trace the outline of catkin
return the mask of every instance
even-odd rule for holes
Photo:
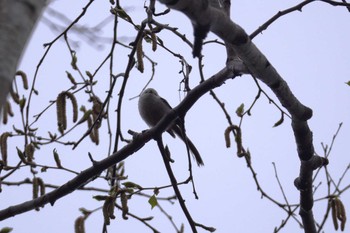
[[[77,100],[73,94],[69,92],[66,92],[66,95],[71,101],[73,109],[73,122],[75,123],[77,121],[78,117],[78,107]]]
[[[24,72],[19,70],[19,71],[16,72],[16,75],[21,76],[23,83],[23,87],[26,91],[28,88],[28,81],[27,76]]]
[[[8,152],[7,149],[7,140],[9,136],[12,136],[12,134],[8,132],[3,133],[0,137],[1,157],[2,155],[2,164],[5,166],[7,166],[7,161],[8,163],[7,158],[8,158],[7,153]]]
[[[142,39],[140,39],[137,44],[136,50],[137,64],[137,68],[142,74],[144,71],[144,67],[143,56]]]
[[[57,121],[58,129],[61,134],[63,134],[65,129],[67,128],[67,124],[66,107],[66,92],[61,92],[57,97],[56,102],[57,110],[56,108],[57,117]]]

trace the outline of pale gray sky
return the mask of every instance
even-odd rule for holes
[[[294,12],[279,19],[253,40],[290,86],[297,98],[303,103],[313,109],[314,113],[309,125],[314,134],[314,145],[317,153],[322,155],[321,141],[328,145],[340,122],[344,122],[332,151],[328,168],[336,182],[349,163],[350,111],[349,105],[350,87],[344,84],[350,79],[350,32],[348,25],[350,14],[346,9],[318,2],[306,6],[302,12]],[[190,185],[181,186],[186,203],[195,221],[216,228],[218,233],[237,232],[273,232],[274,227],[279,225],[287,214],[266,199],[262,199],[245,164],[245,160],[237,158],[235,146],[226,150],[223,134],[228,123],[219,107],[207,94],[189,111],[186,120],[187,134],[197,146],[205,162],[204,168],[194,168],[195,182],[199,200],[195,200]],[[278,128],[271,128],[280,117],[280,112],[262,96],[252,111],[252,116],[244,119],[242,129],[244,146],[250,150],[254,167],[264,190],[278,201],[284,202],[275,177],[272,162],[276,164],[279,176],[290,203],[297,203],[300,195],[292,183],[299,173],[299,163],[289,118]],[[15,233],[30,232],[73,232],[74,220],[80,215],[78,208],[96,209],[102,204],[92,200],[92,196],[101,193],[85,192],[75,192],[57,201],[54,207],[46,206],[38,212],[29,212],[1,222],[1,226],[12,226]],[[52,48],[39,71],[37,87],[40,93],[39,97],[34,97],[31,115],[37,114],[47,106],[49,100],[53,100],[61,90],[71,86],[64,71],[71,71],[78,81],[78,76],[70,66],[70,56],[64,41],[60,40]],[[129,180],[146,187],[161,186],[170,183],[155,142],[151,141],[141,150],[126,160],[126,169]],[[159,47],[155,54],[145,42],[144,49],[148,56],[158,64],[152,86],[174,106],[179,103],[179,83],[182,78],[179,60]],[[231,13],[234,21],[242,26],[249,34],[279,11],[294,5],[300,1],[250,1],[238,0],[233,2]],[[52,149],[57,148],[63,163],[69,168],[79,171],[91,166],[87,153],[91,151],[96,160],[103,159],[108,153],[108,138],[106,135],[98,148],[87,140],[76,150],[72,151],[57,144],[48,146],[37,152],[36,159],[54,165]],[[128,101],[140,92],[150,77],[151,65],[145,61],[145,73],[132,70],[123,106],[123,134],[128,137],[127,130],[142,131],[147,127],[138,114],[136,99]],[[251,76],[243,76],[228,81],[216,91],[233,118],[234,123],[238,124],[240,119],[235,115],[235,110],[242,103],[249,107],[258,92]],[[40,22],[28,46],[19,69],[24,70],[32,80],[35,68],[44,52],[42,45],[56,38],[56,33]],[[172,232],[172,225],[157,209],[151,210],[146,198],[133,198],[130,202],[129,211],[142,217],[156,216],[150,223],[161,232]],[[94,71],[109,52],[110,44],[98,49],[91,47],[91,43],[82,42],[77,50],[78,63],[82,70]],[[208,78],[225,66],[225,48],[215,44],[204,45],[204,75]],[[199,82],[197,60],[192,58],[191,51],[181,40],[167,32],[159,34],[166,45],[178,53],[182,54],[193,67],[191,78],[192,88]],[[180,140],[175,140],[167,135],[163,139],[169,146],[176,163],[172,165],[180,182],[188,177],[185,147]],[[31,199],[31,185],[18,187],[4,187],[0,197],[0,209]],[[95,1],[80,24],[92,26],[109,15],[110,1]],[[117,218],[109,227],[109,232],[152,232],[141,223],[132,219],[122,220],[120,212],[116,211]],[[176,27],[192,41],[192,27],[188,19],[178,12],[172,11],[168,16],[160,17],[158,21]],[[71,20],[77,16],[87,1],[62,1],[55,1],[51,7],[65,13]],[[62,184],[74,176],[65,172],[50,170],[39,175],[47,183]],[[160,202],[179,226],[181,222],[185,223],[186,233],[191,231],[178,204],[171,205],[165,202]],[[40,127],[40,132],[56,131],[55,108],[51,108],[36,127]],[[145,17],[142,1],[133,0],[122,6],[134,6],[128,12],[138,25]],[[86,232],[101,232],[103,217],[101,213],[95,213],[86,220]],[[128,50],[119,46],[116,50],[114,73],[124,72]],[[119,35],[128,44],[137,33],[134,29],[121,20]],[[96,91],[102,94],[107,90],[109,69],[106,65],[97,76],[99,87]],[[314,198],[324,197],[327,189],[323,169],[316,184],[323,181]],[[326,206],[326,201],[315,203],[314,214],[318,222],[322,219]],[[282,232],[302,232],[293,219]],[[28,168],[24,168],[12,181],[18,181],[30,176]],[[341,198],[348,210],[350,205],[350,195],[347,191]],[[75,141],[85,128],[73,132],[70,139]],[[111,38],[112,21],[102,35]],[[15,146],[22,142],[11,138],[9,146],[15,151]],[[326,232],[334,232],[330,218],[325,227]],[[160,191],[159,196],[173,195],[172,189]],[[98,181],[88,185],[108,188],[105,183]],[[115,109],[118,93],[114,93],[111,110]],[[344,178],[343,185],[349,184],[349,174]],[[261,84],[264,90],[276,99],[265,85]],[[80,40],[76,35],[69,33],[72,38]],[[217,38],[211,33],[209,39]],[[8,159],[16,162],[15,156]],[[16,120],[21,119],[17,113]]]

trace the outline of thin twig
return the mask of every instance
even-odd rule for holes
[[[177,185],[177,181],[175,176],[171,168],[168,158],[166,154],[161,136],[155,141],[157,141],[158,147],[161,153],[163,160],[165,166],[172,185],[175,193],[179,201],[179,203],[186,217],[191,228],[193,233],[197,233],[196,225],[192,217],[185,204],[185,200],[184,200],[180,191]]]

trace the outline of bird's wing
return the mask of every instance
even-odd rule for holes
[[[159,97],[164,104],[170,108],[168,109],[172,109],[172,107],[170,105],[164,98],[160,97]]]
[[[168,102],[163,98],[159,96],[160,100],[169,108],[169,112],[172,108]],[[173,127],[171,127],[166,131],[174,138],[175,138],[175,134],[171,128]]]

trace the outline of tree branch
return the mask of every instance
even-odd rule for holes
[[[185,215],[191,228],[193,233],[197,233],[197,231],[195,223],[192,217],[185,204],[185,202],[177,185],[177,181],[175,176],[171,168],[169,161],[169,159],[166,154],[161,136],[159,136],[157,140],[157,144],[162,156],[163,160],[165,166],[172,185],[177,198],[178,198],[181,208]]]
[[[56,201],[90,182],[103,171],[116,163],[121,162],[144,146],[144,144],[164,132],[175,119],[179,116],[184,116],[185,114],[194,104],[200,97],[210,90],[221,85],[226,80],[233,77],[234,72],[225,68],[210,78],[199,85],[190,92],[188,94],[184,100],[168,114],[154,127],[134,137],[133,141],[128,144],[115,153],[100,161],[96,161],[93,166],[83,171],[77,176],[58,188],[36,199],[13,206],[7,208],[0,211],[0,221],[45,205],[49,203],[53,205]]]
[[[295,183],[300,192],[300,202],[301,206],[300,210],[305,232],[316,232],[315,222],[312,210],[313,205],[312,178],[313,170],[324,165],[328,165],[328,160],[322,158],[314,155],[314,150],[312,142],[312,134],[306,121],[312,117],[312,110],[304,105],[294,96],[286,82],[282,78],[260,50],[256,47],[247,34],[241,27],[233,22],[224,11],[209,4],[206,8],[200,7],[208,3],[208,0],[201,0],[196,1],[192,0],[158,0],[171,8],[182,12],[196,25],[210,25],[209,29],[219,37],[224,40],[225,44],[233,49],[244,63],[253,76],[260,80],[270,87],[277,97],[282,105],[286,108],[291,115],[292,119],[292,126],[296,140],[298,153],[301,163],[300,174]]]
[[[281,103],[291,114],[300,119],[307,120],[311,118],[312,114],[312,110],[300,103],[300,101],[294,96],[286,82],[282,78],[260,50],[255,45],[250,39],[246,32],[238,25],[233,22],[222,10],[210,6],[206,8],[206,10],[200,11],[197,6],[202,1],[179,0],[173,5],[166,5],[169,7],[180,11],[190,18],[190,20],[202,25],[210,23],[210,30],[222,39],[237,52],[237,54],[243,61],[253,76],[259,79],[271,88]],[[167,0],[158,0],[165,4],[175,1]]]

